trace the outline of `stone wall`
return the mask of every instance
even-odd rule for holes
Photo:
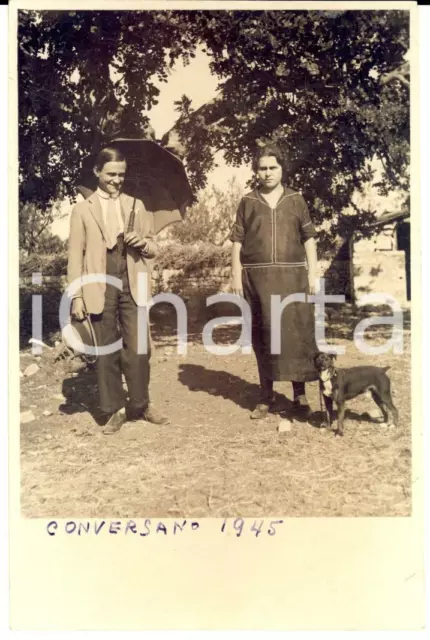
[[[228,292],[230,281],[230,268],[217,268],[209,270],[205,270],[189,275],[179,270],[165,270],[160,273],[156,271],[153,276],[153,291],[157,293],[162,291],[180,294],[185,300],[198,292],[203,296],[208,296],[220,292]],[[350,289],[350,260],[319,261],[319,276],[326,279],[326,292],[333,294],[344,294],[349,297]]]
[[[185,301],[198,294],[203,298],[221,292],[230,292],[230,268],[211,268],[188,274],[181,270],[162,270],[154,269],[152,276],[152,287],[153,295],[163,292],[169,292],[181,295]],[[319,262],[319,276],[326,279],[326,292],[334,294],[344,293],[348,297],[350,290],[350,264],[348,260],[325,260]],[[43,280],[43,287],[31,285],[31,278],[20,278],[20,288],[31,290],[34,294],[43,293],[45,288],[52,288],[64,290],[67,282],[66,277],[46,276]]]
[[[354,250],[352,266],[349,259],[337,260],[319,260],[319,276],[325,278],[326,292],[330,294],[344,294],[347,300],[371,292],[386,291],[402,300],[406,299],[405,256],[404,251],[391,251],[387,252],[379,251]],[[221,292],[229,292],[230,268],[211,268],[188,274],[180,270],[153,270],[152,285],[153,294],[164,292],[170,292],[181,295],[185,301],[197,296],[206,297]],[[31,278],[20,278],[20,288],[30,290],[34,293],[44,293],[44,288],[63,289],[66,285],[66,277],[47,276],[43,278],[43,287],[31,286]]]
[[[208,296],[220,292],[228,292],[229,288],[230,268],[213,268],[211,269],[203,269],[199,271],[188,274],[181,270],[166,270],[160,271],[154,268],[152,280],[153,288],[153,293],[170,292],[181,295],[185,300],[191,297],[197,292],[203,296]]]
[[[346,302],[355,302],[367,293],[385,293],[391,295],[403,306],[406,301],[406,282],[405,255],[403,251],[374,251],[362,250],[358,251],[354,248],[352,263],[345,255],[341,254],[344,259],[325,260],[319,262],[319,276],[325,278],[325,289],[327,294],[345,295]],[[230,268],[212,268],[189,274],[185,273],[181,270],[153,270],[153,295],[163,292],[179,293],[186,305],[190,321],[205,321],[209,318],[238,314],[237,305],[221,303],[207,307],[206,302],[208,297],[220,292],[229,292],[230,276]],[[62,293],[66,285],[66,277],[43,277],[43,287],[31,285],[31,278],[21,278],[20,283],[20,322],[21,342],[26,343],[31,334],[32,318],[31,306],[33,294],[43,294],[43,334],[47,335],[59,331],[58,308]]]

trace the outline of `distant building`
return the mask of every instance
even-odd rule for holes
[[[395,213],[384,213],[372,224],[376,232],[369,238],[359,238],[355,233],[349,240],[349,254],[351,269],[351,297],[354,302],[366,293],[385,293],[394,297],[402,304],[411,300],[410,222],[409,211],[403,210]]]
[[[354,233],[341,244],[335,256],[330,260],[321,261],[321,275],[326,279],[326,291],[330,294],[344,294],[347,301],[355,303],[366,294],[375,293],[386,294],[395,298],[401,305],[405,305],[411,298],[410,222],[408,210],[382,214],[373,224],[374,234],[368,238],[361,237],[359,233]]]

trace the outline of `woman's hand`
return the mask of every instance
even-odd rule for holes
[[[146,250],[147,246],[147,240],[138,235],[136,232],[132,231],[125,234],[124,237],[124,242],[130,247],[142,250],[143,253]]]
[[[318,282],[317,282],[319,270],[318,268],[317,253],[316,243],[313,237],[305,241],[304,244],[308,268],[308,273],[309,295],[316,295],[318,287]]]
[[[242,296],[243,298],[243,293],[242,276],[241,272],[233,271],[232,270],[231,279],[231,289],[233,294]]]
[[[233,294],[238,295],[243,297],[242,272],[242,267],[241,263],[240,256],[242,245],[241,243],[235,241],[232,246],[231,261],[231,289]]]
[[[86,313],[84,302],[82,298],[81,297],[77,297],[72,300],[72,302],[71,313],[72,317],[79,321],[83,321],[87,314]]]
[[[318,274],[309,272],[308,275],[308,283],[309,295],[313,295],[312,296],[316,294],[319,287],[317,287],[317,275]]]

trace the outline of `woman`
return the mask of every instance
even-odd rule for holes
[[[75,206],[71,215],[68,258],[68,283],[80,282],[81,276],[96,275],[98,282],[84,284],[73,297],[71,314],[78,320],[83,320],[86,314],[90,314],[98,346],[114,345],[118,338],[118,322],[121,330],[122,347],[110,353],[98,356],[97,371],[100,409],[105,415],[105,434],[112,434],[118,431],[127,418],[144,420],[158,424],[167,424],[168,420],[157,412],[149,402],[149,353],[141,353],[138,347],[138,305],[145,305],[149,301],[138,295],[139,274],[144,274],[150,279],[150,260],[158,252],[154,239],[152,215],[146,211],[142,202],[122,193],[127,166],[123,154],[112,146],[100,150],[93,169],[99,183],[97,189],[89,198]],[[116,277],[122,284],[121,290],[112,284],[106,284],[105,275]],[[122,373],[127,383],[129,400],[126,415]],[[127,232],[128,226],[134,212],[133,230]]]
[[[257,361],[260,381],[260,398],[251,416],[252,420],[266,417],[274,401],[273,381],[292,380],[295,407],[306,416],[310,411],[305,392],[305,382],[318,379],[313,362],[316,351],[313,308],[308,302],[290,302],[282,312],[280,353],[271,353],[271,297],[278,294],[282,299],[294,293],[314,294],[317,274],[317,257],[314,228],[305,201],[300,194],[286,187],[282,182],[284,163],[280,149],[275,145],[266,145],[258,150],[252,165],[258,179],[259,187],[242,198],[231,237],[232,243],[232,289],[234,293],[244,296],[250,306],[252,315],[252,342]]]

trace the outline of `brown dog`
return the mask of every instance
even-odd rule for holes
[[[382,368],[373,366],[359,366],[351,368],[337,370],[334,365],[336,355],[319,352],[313,360],[320,379],[320,389],[324,398],[328,427],[333,423],[333,401],[337,404],[338,412],[336,435],[343,436],[343,426],[346,402],[365,392],[370,391],[373,399],[382,412],[385,420],[388,424],[396,424],[398,419],[398,412],[392,401],[390,389],[390,380],[386,373],[389,367]]]

